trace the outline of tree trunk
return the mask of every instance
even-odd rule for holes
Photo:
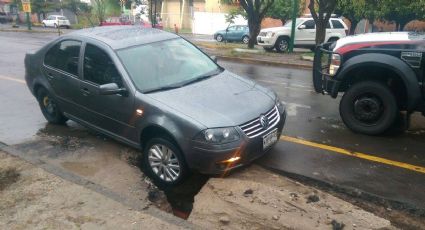
[[[316,45],[319,45],[325,42],[326,34],[326,24],[328,23],[323,20],[318,20],[316,23]]]
[[[397,20],[396,25],[396,29],[394,30],[399,31],[400,31],[400,24]]]
[[[248,22],[250,33],[250,38],[248,43],[248,47],[249,49],[253,49],[256,43],[256,40],[259,33],[261,29],[261,23],[253,17],[254,18],[248,18]]]
[[[400,23],[399,21],[399,31],[404,31],[405,26],[410,22],[401,21]]]
[[[349,35],[354,35],[355,33],[355,31],[359,22],[355,20],[352,20],[351,23]]]

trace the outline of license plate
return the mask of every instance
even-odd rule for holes
[[[277,129],[276,129],[264,136],[263,137],[263,150],[265,150],[266,149],[272,145],[277,142],[278,138],[277,133]]]

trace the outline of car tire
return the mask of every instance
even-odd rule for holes
[[[288,50],[289,46],[289,38],[285,37],[279,37],[276,42],[275,47],[276,51],[280,53],[286,52]]]
[[[51,95],[45,88],[40,88],[37,92],[37,99],[39,103],[40,108],[44,116],[49,123],[56,124],[65,124],[68,119],[63,114],[58,105],[56,101]]]
[[[220,34],[218,34],[216,38],[217,41],[219,42],[223,42],[224,39],[222,35]]]
[[[54,27],[54,28],[58,28],[58,26],[55,22]]]
[[[42,23],[42,24],[44,28],[47,27],[45,23]]]
[[[248,44],[249,42],[249,36],[243,36],[242,41],[244,44]]]
[[[390,88],[383,83],[372,81],[364,81],[355,84],[345,93],[340,102],[340,114],[343,121],[348,128],[355,132],[370,135],[379,135],[390,129],[395,122],[399,112],[396,99]]]
[[[146,174],[152,179],[156,186],[160,188],[167,188],[172,187],[179,184],[184,181],[187,177],[189,171],[182,153],[177,145],[172,141],[168,138],[160,137],[156,137],[149,140],[144,147],[143,154],[143,167]]]

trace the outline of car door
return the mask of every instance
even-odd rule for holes
[[[59,104],[63,112],[69,113],[75,115],[79,113],[78,102],[79,104],[79,86],[80,82],[79,75],[79,64],[82,45],[82,40],[66,39],[58,42],[48,49],[45,55],[43,65],[41,68],[44,75],[48,80],[53,91],[55,98],[58,99]]]
[[[296,31],[295,38],[295,44],[300,45],[311,45],[315,44],[315,37],[316,31],[315,24],[314,20],[311,19],[304,22],[299,25]]]
[[[130,92],[129,82],[125,81],[121,73],[124,72],[123,68],[112,50],[106,46],[90,43],[85,44],[82,68],[83,79],[80,84],[80,91],[83,98],[82,104],[87,112],[85,120],[96,127],[108,132],[113,135],[117,135],[122,137],[135,135],[134,121],[135,116],[134,109],[134,92]],[[126,94],[100,95],[100,86],[110,83],[116,83],[119,87],[127,90]]]
[[[235,40],[236,35],[237,31],[236,32],[237,26],[231,26],[226,30],[225,39],[228,40]]]

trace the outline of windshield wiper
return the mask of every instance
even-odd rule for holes
[[[146,94],[148,93],[152,93],[155,92],[168,90],[173,89],[179,88],[183,86],[180,84],[178,85],[173,85],[165,86],[157,88],[156,88],[142,92]]]
[[[213,71],[206,74],[201,75],[195,78],[183,83],[182,86],[184,86],[197,82],[201,81],[216,75],[220,74],[223,70],[222,68],[217,68],[217,69]]]

